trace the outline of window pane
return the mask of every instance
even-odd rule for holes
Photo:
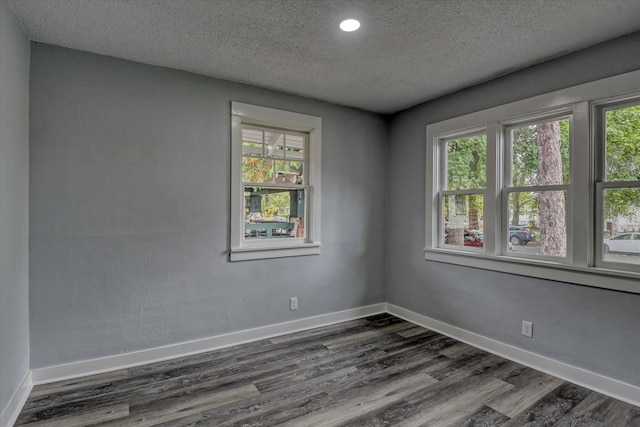
[[[566,257],[567,240],[566,217],[566,191],[542,191],[540,192],[513,192],[509,194],[509,223],[506,235],[508,240],[509,252],[534,255]]]
[[[262,130],[258,129],[243,127],[242,130],[242,139],[243,143],[254,143],[262,145],[264,141],[263,132]]]
[[[276,161],[276,182],[280,183],[291,184],[303,184],[303,162],[280,161]]]
[[[446,154],[447,190],[470,189],[483,189],[486,185],[486,135],[480,135],[476,136],[463,138],[446,142]]]
[[[286,134],[286,144],[285,157],[290,160],[297,160],[302,161],[304,160],[304,156],[303,152],[304,148],[305,137],[301,135],[296,135]]]
[[[265,183],[272,183],[274,179],[273,168],[273,160],[257,157],[242,157],[242,182]]]
[[[445,222],[445,230],[443,238],[444,247],[451,246],[483,247],[482,232],[483,226],[482,222],[484,213],[483,208],[483,195],[479,194],[473,194],[471,195],[448,195],[444,197],[444,203],[443,207]]]
[[[626,263],[640,265],[640,188],[623,188],[619,189],[604,189],[604,216],[603,261]]]
[[[633,106],[606,111],[606,156],[605,181],[635,181],[640,179],[640,105]]]
[[[242,150],[242,154],[245,155],[261,156],[265,153],[263,153],[263,149],[264,145],[259,143],[249,142],[244,141],[246,142],[243,142]]]
[[[253,239],[292,238],[305,236],[304,225],[305,197],[303,189],[269,189],[257,187],[244,187],[244,211],[245,215],[244,228],[244,240]]]
[[[290,160],[297,160],[301,161],[304,160],[303,150],[294,148],[290,148],[288,146],[285,152],[285,157]]]
[[[510,133],[511,149],[511,186],[516,187],[543,185],[561,185],[569,182],[569,120],[566,119],[512,128]]]

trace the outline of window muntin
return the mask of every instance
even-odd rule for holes
[[[482,219],[484,215],[484,190],[486,186],[486,133],[476,133],[460,137],[444,138],[440,141],[441,163],[441,182],[439,218],[440,227],[439,242],[440,247],[471,251],[482,251],[484,244],[480,236],[483,228]]]
[[[503,212],[503,225],[502,252],[513,256],[543,258],[566,258],[571,247],[568,241],[567,196],[570,189],[570,159],[571,115],[564,115],[529,121],[515,125],[504,125],[505,166],[504,171],[504,180],[505,208]]]
[[[640,271],[640,240],[635,240],[640,233],[640,99],[635,99],[609,103],[596,108],[596,115],[600,151],[604,160],[598,163],[600,180],[596,186],[596,195],[599,223],[602,228],[596,243],[597,264],[603,267],[634,271]]]
[[[232,106],[232,168],[231,240],[230,255],[231,261],[318,254],[320,246],[320,212],[321,118],[313,116],[234,102]]]

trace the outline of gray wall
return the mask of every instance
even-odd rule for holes
[[[28,259],[28,198],[29,136],[29,43],[7,2],[2,0],[0,4],[0,237],[0,413],[4,410],[29,370]]]
[[[382,302],[384,273],[384,209],[387,179],[388,125],[382,116],[271,91],[176,71],[40,44],[32,44],[31,65],[30,271],[32,368],[123,353]],[[322,164],[322,254],[315,256],[229,263],[227,256],[229,233],[230,104],[232,100],[319,116],[323,119]],[[288,299],[293,296],[299,297],[299,311],[288,311]]]
[[[509,344],[538,353],[636,385],[640,385],[640,335],[637,328],[640,323],[640,295],[623,293],[433,262],[424,260],[425,126],[430,123],[566,87],[640,68],[640,32],[506,76],[396,114],[391,123],[390,150],[390,191],[388,233],[388,264],[385,294],[387,301],[428,316]],[[529,339],[520,335],[522,319],[534,321],[534,339]]]
[[[39,44],[32,44],[30,231],[32,368],[122,353],[365,305],[388,301],[460,327],[591,370],[638,385],[640,342],[636,329],[640,321],[640,296],[425,261],[422,253],[424,230],[425,125],[472,111],[640,68],[639,33],[528,69],[394,115],[389,129],[384,119],[373,114],[270,91],[176,71]],[[227,259],[229,212],[229,103],[233,100],[300,112],[323,117],[323,248],[321,256],[229,263]],[[535,321],[535,339],[527,339],[520,335],[520,320]],[[288,297],[299,296],[300,310],[288,312]]]

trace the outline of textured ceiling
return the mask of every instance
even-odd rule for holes
[[[391,113],[529,65],[635,31],[640,30],[640,0],[257,0],[10,0],[11,4],[31,40],[152,64],[190,71],[382,113]],[[350,16],[363,22],[361,29],[353,34],[338,30],[339,21]]]

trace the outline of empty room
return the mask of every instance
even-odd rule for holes
[[[640,0],[0,0],[0,426],[557,426],[640,427]]]

